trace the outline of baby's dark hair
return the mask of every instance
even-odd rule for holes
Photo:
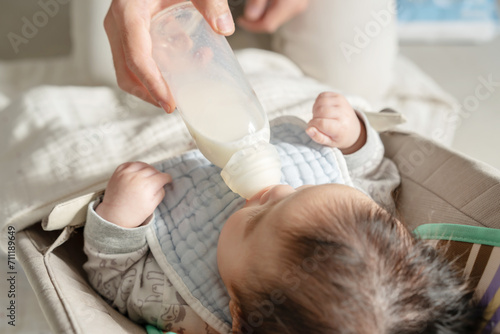
[[[249,272],[245,280],[232,286],[239,311],[238,321],[240,333],[295,333],[390,334],[431,333],[448,334],[473,333],[480,313],[475,307],[472,290],[463,278],[459,269],[445,259],[444,255],[426,242],[415,239],[403,224],[383,209],[363,204],[349,206],[340,214],[327,209],[316,211],[311,215],[322,221],[314,223],[314,228],[283,231],[282,250],[277,267],[268,270]]]

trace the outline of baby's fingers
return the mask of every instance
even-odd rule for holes
[[[167,184],[171,182],[172,182],[172,178],[170,174],[161,172],[157,172],[157,173],[150,177],[154,183],[158,185],[160,187],[162,187]]]
[[[158,205],[164,197],[165,195],[165,190],[164,186],[169,183],[172,182],[172,178],[170,174],[165,173],[161,172],[158,172],[158,173],[150,177],[150,178],[154,185],[154,197],[156,201],[155,205]]]
[[[335,139],[338,135],[340,128],[341,125],[341,121],[336,119],[326,118],[318,118],[314,117],[316,118],[311,119],[308,124],[308,127],[314,127],[321,132],[326,135]]]
[[[318,130],[316,127],[311,126],[306,129],[306,133],[310,136],[312,140],[319,144],[331,147],[335,147],[336,143],[332,140],[332,138]]]

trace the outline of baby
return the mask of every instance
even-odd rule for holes
[[[473,331],[476,314],[472,305],[472,293],[458,272],[433,248],[414,238],[401,222],[378,204],[391,209],[390,193],[400,182],[394,164],[383,157],[383,144],[361,113],[356,113],[342,95],[330,92],[320,94],[313,107],[313,118],[304,129],[314,142],[341,150],[354,186],[332,183],[294,187],[284,184],[268,187],[240,205],[235,206],[218,235],[216,267],[226,288],[233,333],[469,333]],[[111,177],[103,199],[90,205],[85,232],[85,251],[89,260],[84,266],[93,287],[115,307],[135,321],[182,333],[217,333],[210,325],[204,309],[191,299],[185,301],[186,292],[173,283],[175,276],[166,275],[153,251],[149,249],[147,234],[158,218],[152,212],[167,199],[172,176],[140,161],[120,165]]]

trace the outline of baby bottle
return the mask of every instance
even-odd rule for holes
[[[156,15],[152,20],[150,30],[153,48],[153,57],[171,91],[184,122],[202,154],[211,162],[222,169],[221,176],[230,189],[245,198],[249,198],[267,186],[280,183],[281,167],[278,152],[269,142],[270,134],[268,118],[249,84],[226,39],[214,31],[190,2],[182,2],[166,9]]]

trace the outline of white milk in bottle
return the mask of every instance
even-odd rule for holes
[[[269,142],[270,134],[268,118],[245,77],[242,70],[225,38],[215,33],[190,2],[183,2],[165,9],[153,18],[150,31],[153,45],[153,57],[170,89],[185,123],[202,154],[215,165],[222,168],[221,175],[230,189],[244,197],[249,198],[264,188],[279,183],[281,175],[281,167],[278,152]]]
[[[224,168],[232,155],[243,148],[259,141],[269,141],[269,125],[264,113],[254,109],[258,108],[245,94],[236,88],[219,84],[204,83],[187,86],[180,90],[177,99],[178,107],[191,134],[200,150],[206,158],[219,167]]]

